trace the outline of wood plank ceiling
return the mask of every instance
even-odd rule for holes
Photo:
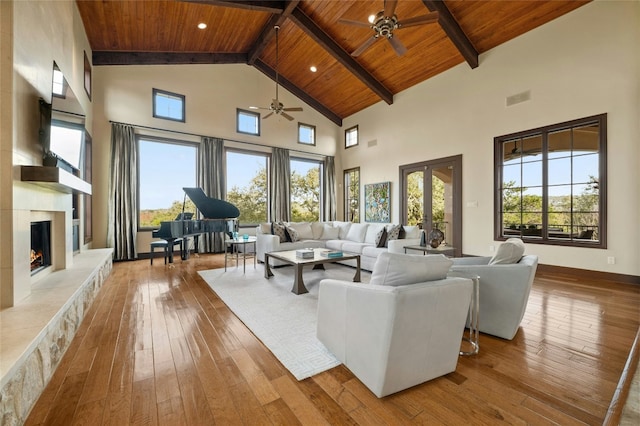
[[[220,0],[161,1],[157,0],[76,0],[92,49],[94,66],[156,64],[247,63],[275,79],[276,50],[274,25],[280,25],[278,73],[281,85],[340,126],[343,119],[380,101],[392,104],[394,95],[466,61],[470,71],[483,64],[478,61],[478,55],[584,5],[589,0],[482,0],[478,1],[398,0],[395,13],[400,21],[438,11],[439,22],[396,29],[393,34],[408,50],[400,57],[386,40],[377,40],[357,58],[349,54],[374,35],[373,29],[340,23],[339,19],[366,22],[369,15],[383,10],[384,0],[304,0],[298,1]],[[196,27],[201,21],[208,25],[204,31]],[[311,65],[317,67],[317,73],[310,72]]]

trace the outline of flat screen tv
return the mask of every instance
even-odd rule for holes
[[[85,118],[80,105],[75,95],[60,72],[56,64],[54,62],[54,71],[52,95],[52,104],[47,103],[44,99],[40,99],[40,140],[44,154],[43,165],[48,166],[55,166],[63,168],[69,171],[80,170],[82,164],[85,133]]]

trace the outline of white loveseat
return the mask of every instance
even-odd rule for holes
[[[403,253],[405,245],[418,243],[421,230],[416,226],[403,226],[398,239],[390,239],[386,241],[386,246],[378,247],[376,243],[376,237],[383,228],[389,229],[399,225],[379,223],[358,223],[335,221],[328,222],[287,222],[283,224],[297,232],[297,241],[288,241],[280,236],[272,234],[272,223],[264,223],[257,226],[256,231],[256,252],[258,261],[264,262],[265,253],[306,248],[324,248],[357,254],[361,254],[361,269],[371,271],[379,254],[389,251],[393,253]],[[274,266],[278,266],[282,263],[274,259],[269,262]],[[344,262],[355,267],[355,260]]]
[[[317,334],[319,340],[359,379],[378,397],[383,397],[446,374],[455,371],[472,292],[472,280],[464,278],[447,278],[446,273],[453,262],[442,255],[409,255],[389,253],[380,255],[373,271],[370,284],[355,283],[330,279],[321,280],[319,288]]]

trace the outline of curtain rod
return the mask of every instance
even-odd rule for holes
[[[135,128],[151,130],[186,135],[190,136],[203,137],[214,137],[216,136],[203,135],[192,133],[173,130],[170,130],[148,126],[138,125],[110,120],[109,119],[109,123],[121,124],[131,126]],[[242,141],[224,138],[220,138],[230,142],[243,144],[257,146],[265,148],[274,148],[273,146],[252,142]],[[289,151],[318,156],[326,158],[330,156],[321,154],[300,150],[288,148],[283,148],[289,150]]]

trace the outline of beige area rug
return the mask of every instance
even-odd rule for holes
[[[318,291],[320,280],[328,278],[352,281],[355,273],[355,268],[338,265],[328,264],[325,271],[305,267],[302,275],[309,293],[297,296],[291,292],[294,272],[293,267],[287,266],[272,269],[274,276],[267,280],[264,276],[264,265],[258,265],[254,268],[248,265],[245,274],[241,268],[231,267],[226,272],[222,269],[200,271],[199,274],[233,312],[265,345],[292,374],[299,381],[337,366],[341,363],[332,355],[316,337]],[[371,274],[362,272],[362,282],[368,282]]]

